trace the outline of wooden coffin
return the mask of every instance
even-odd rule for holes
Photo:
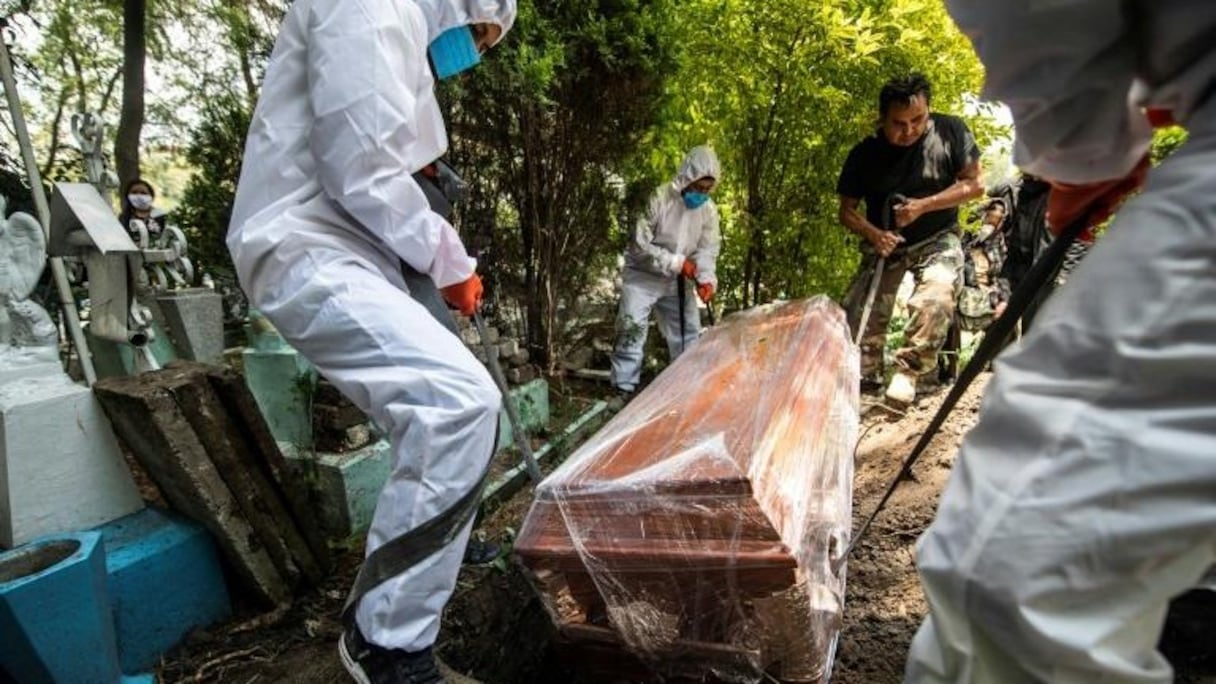
[[[831,561],[847,546],[851,517],[852,456],[858,425],[858,361],[841,309],[825,298],[774,304],[734,314],[710,330],[538,487],[537,496],[514,547],[569,646],[616,668],[641,664],[656,675],[718,681],[755,681],[766,673],[787,681],[817,681],[829,671],[844,592],[844,574],[832,572]]]

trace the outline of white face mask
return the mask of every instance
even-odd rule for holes
[[[132,207],[139,210],[146,210],[152,208],[153,199],[151,195],[145,194],[137,194],[133,193],[128,195],[128,200]]]

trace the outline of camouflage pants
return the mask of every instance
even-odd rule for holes
[[[936,371],[938,354],[946,342],[955,309],[955,299],[960,287],[964,259],[959,235],[950,230],[906,250],[899,250],[887,258],[861,345],[861,378],[881,381],[883,376],[883,356],[888,328],[894,307],[897,292],[906,273],[912,272],[915,286],[908,304],[909,320],[905,329],[905,343],[894,355],[895,363],[900,370],[916,377],[928,376]],[[878,258],[867,243],[863,248],[863,259],[843,301],[851,329],[855,337]]]

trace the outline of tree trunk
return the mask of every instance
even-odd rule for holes
[[[142,126],[144,121],[144,95],[145,85],[144,72],[146,53],[146,0],[124,0],[124,41],[123,94],[120,120],[115,141],[115,161],[120,182],[125,183],[140,176],[140,143]]]

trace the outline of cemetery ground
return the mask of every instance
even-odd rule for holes
[[[914,542],[932,518],[962,437],[975,422],[987,377],[985,373],[967,393],[914,470],[915,480],[904,482],[850,560],[844,618],[832,681],[841,684],[882,684],[899,682],[908,646],[927,609],[914,567]],[[245,610],[230,622],[194,633],[184,646],[171,653],[157,670],[161,682],[303,683],[316,684],[349,681],[337,658],[338,613],[361,560],[361,539],[352,539],[336,557],[335,569],[320,587],[297,599],[291,607],[268,613]],[[487,567],[464,567],[445,615],[437,652],[456,671],[486,683],[583,682],[576,664],[563,662],[552,646],[552,631],[544,610],[516,565],[505,559]],[[862,437],[855,460],[854,523],[871,511],[946,393],[940,392],[922,400],[905,414],[874,409],[863,418]],[[1178,672],[1182,684],[1216,684],[1216,645],[1211,636],[1216,607],[1209,594],[1193,594],[1175,603],[1162,645]],[[530,484],[478,522],[479,535],[507,544],[527,513],[533,490]],[[554,430],[559,429],[603,389],[588,384],[554,382]],[[507,451],[496,456],[508,468],[515,452]],[[549,473],[556,461],[543,466]]]

